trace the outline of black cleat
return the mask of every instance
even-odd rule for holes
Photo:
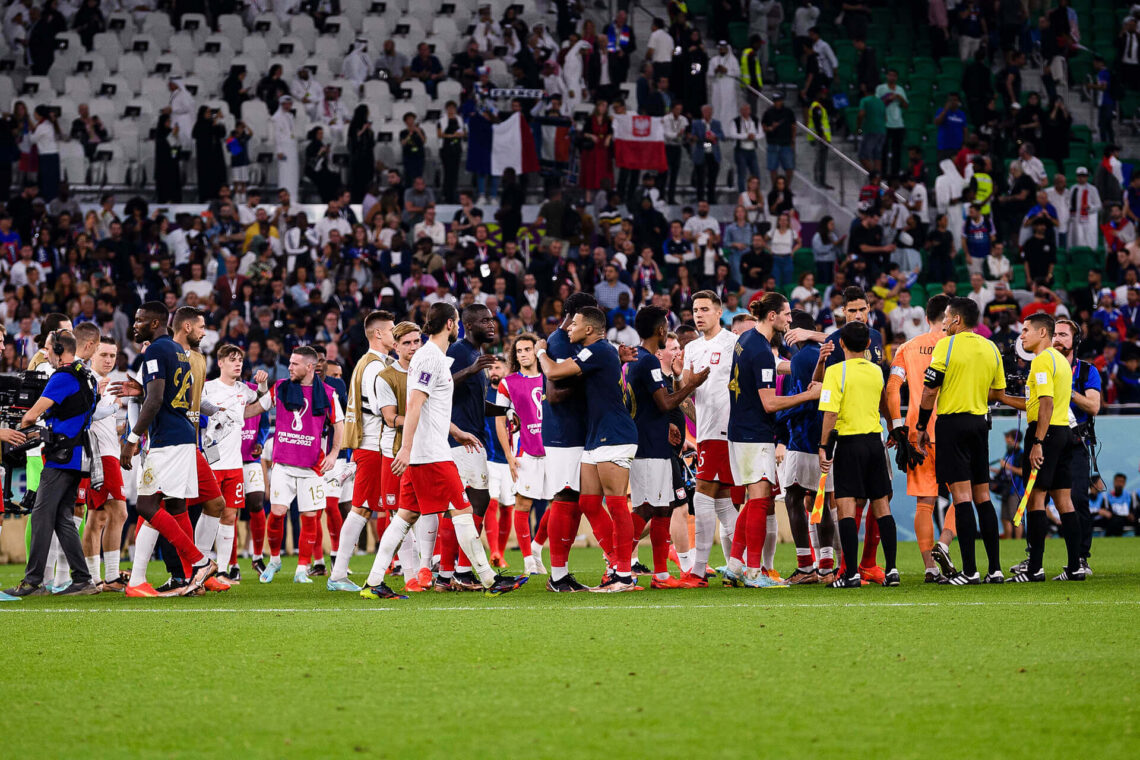
[[[634,576],[646,576],[654,574],[649,568],[639,561],[637,561],[631,564],[631,571]]]
[[[309,573],[309,577],[323,577],[328,575],[327,568],[324,562],[314,564]]]
[[[958,573],[948,553],[937,541],[931,551],[932,557],[938,565],[943,576],[950,577]]]
[[[16,587],[8,589],[3,593],[16,597],[35,596],[48,596],[52,593],[43,585],[34,586],[22,580]]]
[[[861,588],[862,582],[859,574],[855,574],[855,575],[848,577],[840,575],[835,580],[828,584],[828,588]]]
[[[446,577],[440,575],[435,577],[431,590],[438,593],[444,593],[453,592],[458,590],[453,582],[452,578]]]
[[[73,583],[63,590],[54,594],[56,596],[94,595],[100,593],[100,589],[92,582],[88,582],[81,584]]]
[[[390,599],[407,600],[409,596],[398,594],[388,587],[385,583],[382,582],[375,586],[365,585],[359,593],[362,598],[369,599]]]
[[[1089,566],[1087,558],[1082,558],[1080,561],[1080,566],[1078,572],[1080,574],[1087,578],[1088,577],[1093,575],[1093,572],[1090,566]]]
[[[982,578],[982,584],[1002,584],[1006,582],[1004,574],[999,570],[987,574],[987,575]]]
[[[457,572],[453,577],[452,583],[456,591],[478,591],[483,590],[482,584],[473,572]]]
[[[500,575],[497,574],[492,584],[488,587],[484,587],[484,595],[489,596],[498,596],[516,590],[527,583],[529,579],[529,575],[514,576]]]
[[[897,569],[892,569],[886,573],[882,585],[885,587],[897,587],[901,585],[900,576]]]
[[[949,585],[955,586],[978,585],[982,585],[982,580],[979,573],[976,572],[970,576],[963,572],[957,572],[949,578]]]
[[[924,583],[929,584],[936,584],[940,583],[943,577],[940,572],[926,569]]]
[[[1009,568],[1011,575],[1016,575],[1022,573],[1027,573],[1029,569],[1029,560],[1027,558]]]
[[[1005,582],[1010,583],[1043,582],[1047,580],[1043,569],[1040,569],[1033,574],[1027,569],[1023,571],[1015,573]]]
[[[265,563],[261,557],[251,562],[251,567],[255,575],[259,576],[266,571],[266,567]]]
[[[558,593],[566,593],[589,592],[590,588],[577,581],[571,573],[556,581],[548,579],[546,586],[548,591]]]
[[[1086,579],[1085,575],[1079,572],[1071,572],[1066,568],[1058,575],[1052,579],[1056,581],[1083,581]]]
[[[225,575],[231,585],[239,585],[241,581],[241,575],[240,568],[235,564]]]
[[[180,596],[184,594],[189,584],[185,579],[176,579],[172,577],[155,589],[160,597]]]

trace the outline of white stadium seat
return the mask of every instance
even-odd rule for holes
[[[174,53],[164,53],[156,58],[151,70],[155,75],[167,78],[184,75],[186,70],[182,57]],[[193,62],[193,55],[188,61]]]
[[[0,108],[6,112],[10,110],[16,97],[16,89],[11,77],[5,74],[0,74]]]
[[[229,40],[233,49],[241,49],[244,41],[248,35],[247,31],[240,16],[235,14],[223,14],[218,16],[218,33],[226,36]]]
[[[68,75],[65,80],[63,91],[67,96],[79,101],[85,101],[92,96],[92,81],[99,81],[98,79],[94,80],[87,74],[80,74],[78,75]]]
[[[459,82],[452,80],[443,80],[437,83],[437,94],[435,102],[436,106],[442,110],[443,105],[449,100],[454,101],[458,104],[460,102],[462,93],[462,86]]]
[[[181,34],[176,37],[190,37],[195,47],[200,47],[204,39],[210,32],[210,28],[206,18],[203,14],[191,13],[185,13],[181,15],[180,30]]]
[[[94,97],[85,101],[89,107],[89,110],[92,116],[98,116],[108,128],[118,129],[118,124],[122,122],[122,111],[113,100],[106,98]]]
[[[285,34],[276,15],[272,13],[259,14],[254,20],[253,25],[253,35],[264,37],[270,50],[274,50],[278,42]]]
[[[156,37],[152,34],[148,33],[140,33],[133,38],[129,50],[139,55],[143,62],[144,68],[148,73],[153,71],[154,61],[161,55],[165,45]],[[145,50],[141,49],[145,46]]]
[[[235,55],[236,49],[227,36],[220,34],[211,34],[204,39],[201,46],[201,51],[199,55],[211,57],[223,61],[227,61]]]
[[[62,177],[72,185],[87,184],[87,160],[82,145],[74,141],[64,141],[59,144],[59,151]]]
[[[253,66],[248,72],[247,79],[252,81],[256,79],[260,73],[267,71],[270,52],[266,39],[257,35],[250,35],[244,38],[242,46],[242,56],[251,59]]]
[[[378,44],[390,35],[390,31],[392,27],[390,20],[385,16],[367,16],[364,20],[361,31],[361,34],[371,42],[375,41]]]
[[[162,50],[168,49],[170,40],[174,33],[169,17],[163,13],[146,13],[141,29],[141,33],[154,39]],[[137,34],[134,39],[138,38]]]
[[[166,56],[175,56],[180,62],[182,71],[192,70],[194,64],[195,58],[199,55],[200,45],[189,37],[183,34],[178,34],[172,38],[168,52],[161,56],[159,60]]]
[[[119,40],[119,44],[124,48],[128,48],[133,37],[138,31],[133,18],[129,12],[114,12],[107,15],[107,33],[117,36]]]
[[[393,27],[393,37],[415,41],[412,44],[419,43],[426,35],[423,24],[419,18],[408,15],[404,15],[397,19]]]
[[[309,51],[303,39],[290,35],[281,38],[275,46],[271,48],[271,55],[285,58],[292,62],[292,65],[295,69],[304,60],[309,56]],[[292,49],[287,51],[287,47]]]
[[[95,35],[93,39],[93,50],[99,52],[104,58],[112,71],[117,71],[118,63],[123,54],[124,48],[119,36],[110,32],[102,32]]]
[[[350,19],[342,15],[327,17],[325,24],[325,30],[321,37],[335,37],[345,50],[353,40],[357,31],[354,27]],[[337,28],[335,33],[331,32],[332,27]]]
[[[168,106],[170,102],[170,93],[166,77],[149,76],[143,80],[140,96],[149,101],[158,109]]]
[[[337,61],[342,59],[347,51],[349,43],[343,43],[339,38],[330,36],[321,36],[316,40],[313,52],[313,57],[323,58],[332,61]]]
[[[136,94],[141,91],[142,81],[148,74],[142,57],[134,53],[126,53],[119,59],[117,73],[129,84],[131,93]]]
[[[107,99],[122,107],[135,96],[135,92],[123,74],[105,76],[93,89],[93,96]],[[108,91],[113,88],[113,92]]]
[[[289,24],[289,34],[304,41],[307,51],[312,52],[317,35],[317,31],[313,19],[307,15],[299,14],[291,17]]]
[[[43,76],[26,76],[21,89],[21,94],[30,94],[36,101],[43,102],[47,99],[49,100],[55,96],[54,86],[49,77]],[[28,109],[31,110],[30,104]]]
[[[194,63],[193,74],[201,80],[209,93],[220,93],[223,79],[220,60],[218,57],[204,55],[197,58]],[[225,60],[232,60],[231,57]]]

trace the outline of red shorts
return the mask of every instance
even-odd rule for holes
[[[731,471],[728,447],[728,442],[724,440],[706,440],[697,443],[697,466],[695,475],[697,479],[709,482],[716,482],[729,486],[733,485],[733,479]]]
[[[102,488],[97,490],[90,488],[90,480],[85,478],[81,481],[78,500],[85,501],[90,509],[95,510],[102,509],[106,502],[111,500],[125,501],[125,497],[123,492],[124,484],[121,466],[118,458],[111,456],[101,456],[104,480]]]
[[[389,467],[391,460],[386,460],[380,452],[360,449],[356,449],[353,454],[353,460],[357,466],[353,487],[352,504],[354,508],[367,508],[373,511],[380,511],[384,508],[383,489],[384,475],[386,470],[391,475]]]
[[[213,471],[225,503],[226,508],[241,510],[245,507],[245,497],[244,468],[235,469]]]
[[[406,474],[398,476],[392,471],[393,459],[383,456],[382,473],[381,482],[382,508],[390,511],[398,509],[401,502],[399,497],[402,485]]]
[[[400,491],[398,500],[401,508],[422,514],[439,514],[452,509],[467,509],[470,504],[456,466],[453,461],[412,465],[406,470],[401,480]]]
[[[196,466],[198,486],[198,492],[196,497],[187,501],[188,507],[206,503],[223,495],[214,472],[209,465],[200,449],[196,449]]]

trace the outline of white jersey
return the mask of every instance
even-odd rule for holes
[[[104,413],[108,415],[91,423],[90,431],[94,440],[96,449],[100,457],[110,456],[118,459],[120,452],[120,439],[117,431],[118,413],[122,407],[122,400],[108,392],[99,397],[95,413]],[[96,375],[99,381],[105,379]]]
[[[225,410],[209,417],[203,438],[204,448],[216,447],[219,457],[211,463],[211,468],[216,471],[231,470],[241,470],[243,466],[241,447],[245,407],[256,400],[257,394],[243,382],[238,381],[229,386],[220,379],[214,379],[205,383],[203,390],[203,398]]]
[[[392,363],[390,358],[370,349],[369,353],[380,357],[382,361],[372,362],[364,368],[361,380],[362,403],[361,416],[361,425],[362,437],[360,449],[371,451],[382,451],[387,456],[392,457],[391,448],[396,431],[385,428],[380,410],[385,405],[380,396],[382,389],[391,390],[387,383],[378,376]],[[384,448],[385,436],[387,441],[387,448]]]
[[[377,414],[376,419],[380,420],[383,432],[379,437],[379,449],[383,456],[390,458],[395,457],[394,446],[396,429],[382,424],[382,415],[379,414],[380,410],[387,406],[398,407],[398,402],[395,393],[389,383],[377,377],[376,384],[376,394],[374,400],[370,399],[370,403],[374,403]],[[394,366],[397,371],[407,373],[405,369],[397,362]],[[368,435],[366,431],[364,441],[368,442]],[[367,380],[367,373],[364,379]]]
[[[696,437],[698,442],[712,440],[727,440],[730,405],[728,385],[731,379],[733,353],[738,337],[730,330],[722,328],[713,339],[707,339],[702,336],[690,342],[684,349],[684,369],[694,373],[710,367],[709,378],[692,394],[696,410]]]
[[[448,439],[450,427],[454,386],[451,371],[453,360],[429,340],[415,353],[409,366],[407,391],[409,400],[413,391],[421,391],[428,396],[421,408],[421,412],[410,455],[410,465],[454,461]]]

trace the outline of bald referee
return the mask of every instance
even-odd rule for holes
[[[973,332],[979,320],[979,307],[972,299],[959,297],[950,301],[943,324],[946,335],[936,343],[930,365],[926,371],[917,425],[919,447],[925,452],[930,441],[928,426],[936,401],[938,406],[937,428],[938,454],[935,464],[937,482],[947,483],[954,503],[956,526],[962,560],[962,570],[949,578],[949,584],[958,586],[1005,582],[1001,568],[998,520],[990,499],[987,413],[990,401],[1003,398],[1005,379],[1001,355],[993,342]],[[978,524],[989,561],[988,574],[980,578],[976,564],[975,543]],[[975,507],[978,515],[977,525],[974,517]]]

